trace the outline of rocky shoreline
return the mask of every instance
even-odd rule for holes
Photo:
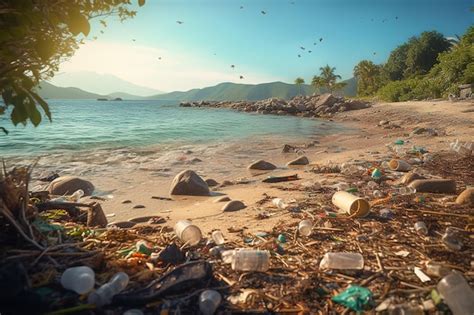
[[[289,100],[274,98],[256,101],[222,101],[218,102],[208,101],[182,102],[180,104],[181,107],[199,107],[226,108],[239,111],[250,112],[261,114],[286,115],[292,115],[306,117],[329,117],[338,112],[344,112],[354,110],[364,109],[372,106],[370,102],[360,100],[348,99],[341,96],[336,96],[329,93],[324,94],[314,94],[310,96],[297,96]]]

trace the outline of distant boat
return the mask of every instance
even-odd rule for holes
[[[106,98],[97,98],[97,101],[108,101],[108,99]]]
[[[118,97],[114,99],[112,100],[114,101],[123,101],[123,99],[119,97]]]

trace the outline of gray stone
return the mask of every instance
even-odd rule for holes
[[[93,193],[94,189],[94,185],[90,182],[81,178],[72,176],[61,176],[51,182],[48,188],[49,193],[55,195],[71,195],[76,191],[80,189],[84,191],[84,196],[89,196]]]
[[[207,183],[208,187],[213,187],[219,185],[219,183],[213,179],[209,178],[210,179],[206,179],[205,182]]]
[[[276,169],[276,166],[271,163],[268,162],[263,160],[259,160],[250,164],[247,168],[253,170],[272,170]]]
[[[456,202],[458,204],[464,205],[468,205],[474,207],[474,188],[467,188],[457,197]]]
[[[194,171],[190,170],[185,170],[178,174],[174,179],[171,185],[170,195],[183,195],[206,196],[210,195],[209,188],[206,182],[198,175]]]
[[[236,200],[232,200],[234,201],[228,201],[230,202],[226,203],[222,209],[222,211],[227,212],[237,211],[245,208],[246,207],[244,203],[240,201]]]
[[[287,166],[296,165],[305,165],[309,164],[309,161],[307,157],[305,156],[301,156],[293,160],[288,162],[287,165]]]
[[[231,198],[227,196],[223,196],[218,198],[214,201],[214,203],[218,203],[223,202],[231,201]]]

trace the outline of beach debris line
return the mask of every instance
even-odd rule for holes
[[[3,280],[2,287],[9,288],[0,297],[0,313],[73,312],[134,314],[192,312],[198,310],[206,314],[249,312],[298,313],[333,313],[373,311],[382,312],[443,312],[449,309],[454,314],[470,314],[474,310],[471,272],[474,249],[472,242],[473,208],[467,203],[454,203],[455,197],[473,185],[474,169],[470,158],[454,152],[430,152],[431,158],[424,160],[420,151],[404,150],[399,153],[392,151],[383,158],[339,165],[328,162],[307,170],[308,176],[326,177],[309,180],[310,184],[281,182],[278,189],[298,191],[304,196],[297,199],[266,195],[257,205],[262,214],[255,220],[265,220],[263,213],[282,217],[271,226],[263,224],[260,232],[249,231],[238,224],[227,230],[202,224],[198,220],[173,222],[174,228],[159,218],[161,225],[151,224],[146,216],[124,221],[133,224],[121,227],[120,223],[106,227],[87,226],[86,214],[91,205],[77,202],[74,190],[60,202],[51,200],[58,197],[47,192],[29,192],[27,183],[32,168],[5,169],[0,177],[0,236],[2,247],[0,254],[0,276]],[[404,195],[399,190],[409,184],[400,180],[418,172],[427,180],[449,177],[456,182],[455,192],[422,192],[416,190]],[[417,168],[411,174],[390,169],[390,159],[402,160]],[[27,296],[34,297],[36,303],[24,303]],[[372,176],[376,168],[382,176]],[[249,212],[256,208],[248,204]]]

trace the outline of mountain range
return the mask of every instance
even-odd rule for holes
[[[152,95],[153,96],[144,97],[122,92],[116,92],[105,95],[88,92],[78,88],[72,87],[59,87],[47,82],[42,82],[38,90],[39,95],[44,98],[55,99],[90,99],[105,98],[109,99],[120,98],[127,100],[161,100],[184,101],[198,101],[202,100],[211,101],[221,101],[226,100],[230,101],[247,100],[253,101],[275,97],[287,99],[291,98],[299,94],[306,95],[310,95],[316,92],[314,87],[307,85],[298,85],[279,82],[256,84],[221,83],[217,85],[200,89],[194,89],[182,92],[178,91],[169,93]],[[356,95],[357,83],[355,77],[345,81],[347,84],[345,88],[337,93],[349,97]],[[323,90],[316,91],[320,93],[326,92]]]

